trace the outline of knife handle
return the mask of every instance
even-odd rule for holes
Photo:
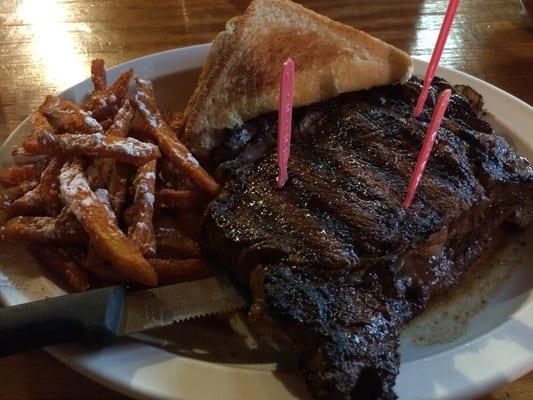
[[[65,296],[56,297],[0,309],[0,357],[35,348],[72,341],[81,341],[88,344],[104,344],[111,341],[116,335],[120,327],[121,313],[125,299],[126,291],[122,286],[114,286]]]

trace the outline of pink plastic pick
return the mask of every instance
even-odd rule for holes
[[[278,173],[277,182],[278,188],[282,188],[288,179],[288,174],[287,170],[290,151],[292,120],[294,73],[295,68],[293,60],[289,58],[284,62],[281,76],[279,108],[278,113],[277,151],[278,167]]]
[[[441,94],[433,113],[432,118],[424,139],[423,145],[418,157],[417,162],[410,181],[406,197],[403,203],[403,208],[407,209],[410,205],[413,199],[418,185],[424,172],[428,160],[431,153],[432,147],[438,133],[439,128],[448,104],[451,94],[451,89],[446,89]]]
[[[418,117],[422,111],[426,101],[429,89],[440,61],[441,56],[454,19],[460,0],[450,0],[444,20],[435,46],[424,79],[423,87],[416,104],[413,116]]]

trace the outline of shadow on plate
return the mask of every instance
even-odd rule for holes
[[[239,367],[267,369],[275,371],[295,371],[295,366],[293,360],[285,354],[276,351],[256,338],[250,331],[245,322],[245,313],[233,313],[206,318],[199,318],[181,322],[164,328],[155,329],[148,332],[130,335],[134,339],[182,356],[210,362],[228,364]]]

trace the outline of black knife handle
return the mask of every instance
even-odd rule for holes
[[[80,341],[90,344],[103,344],[112,340],[116,335],[120,327],[121,315],[126,293],[124,288],[119,285],[106,288],[93,290],[81,293],[47,299],[0,309],[0,356],[12,354],[26,350],[71,341]]]

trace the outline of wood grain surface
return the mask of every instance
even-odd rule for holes
[[[62,90],[87,77],[90,59],[103,57],[110,66],[140,56],[163,50],[211,41],[224,26],[226,20],[241,13],[249,2],[242,0],[94,0],[0,0],[0,143],[40,103],[45,95]],[[462,70],[494,84],[532,104],[533,100],[533,16],[529,15],[519,0],[470,0],[462,2],[440,64]],[[429,60],[447,2],[443,0],[310,0],[301,2],[310,8],[342,22],[356,26],[415,55]],[[34,351],[0,360],[0,399],[120,399],[124,397],[94,383],[59,363],[42,351]],[[533,373],[515,382],[507,384],[482,399],[487,400],[533,400]]]

